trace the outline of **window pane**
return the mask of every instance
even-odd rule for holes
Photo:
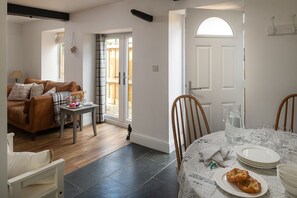
[[[233,36],[233,32],[231,28],[228,23],[224,20],[220,18],[216,17],[210,17],[202,22],[198,29],[197,34],[199,36]]]
[[[128,40],[128,116],[127,116],[129,120],[132,120],[132,75],[133,77],[132,70],[133,72],[132,67],[132,38],[131,36]]]
[[[62,80],[63,82],[64,78],[64,50],[65,46],[64,48],[64,43],[60,43],[62,44],[59,44],[59,71],[58,69],[59,73],[59,80]]]
[[[106,66],[107,64],[106,71],[106,96],[107,100],[106,107],[106,113],[113,116],[118,118],[119,116],[119,39],[117,38],[106,39]]]

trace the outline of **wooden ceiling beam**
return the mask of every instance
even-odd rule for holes
[[[32,18],[51,19],[59,20],[64,21],[69,21],[69,13],[55,11],[37,8],[25,6],[14,4],[8,3],[7,6],[7,13],[8,15],[12,15],[23,16]]]

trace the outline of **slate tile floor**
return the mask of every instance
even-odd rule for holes
[[[173,198],[177,197],[178,191],[178,185],[176,171],[176,167],[175,152],[167,154],[135,144],[130,144],[96,161],[65,176],[64,185],[65,198],[118,198],[164,198]]]

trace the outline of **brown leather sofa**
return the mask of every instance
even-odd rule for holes
[[[32,137],[35,138],[37,132],[45,130],[52,128],[57,127],[54,117],[53,99],[52,99],[51,95],[32,96],[31,100],[24,101],[8,100],[7,103],[7,107],[8,123],[27,132],[32,133]],[[51,88],[56,87],[56,92],[67,91],[71,92],[71,96],[77,95],[83,98],[83,92],[81,88],[75,81],[69,82],[57,82],[46,80],[40,80],[29,78],[27,78],[23,84],[29,84],[34,82],[38,84],[43,83],[44,87],[44,93],[51,89]],[[7,91],[7,97],[12,89],[12,85],[9,85]]]

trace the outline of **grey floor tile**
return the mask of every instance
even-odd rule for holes
[[[90,188],[86,190],[76,197],[77,198],[121,198],[126,197],[129,192],[129,189],[123,185],[109,178],[105,178],[103,181]]]
[[[107,157],[111,159],[115,160],[123,164],[127,164],[132,162],[135,160],[153,150],[151,149],[140,145],[134,144],[132,143],[106,156]]]
[[[156,150],[152,150],[151,152],[147,153],[144,157],[148,158],[152,160],[157,161],[166,165],[169,164],[176,159],[176,155],[175,152],[173,152],[169,154],[161,152]]]
[[[138,189],[134,192],[128,195],[129,198],[176,198],[178,194],[178,187],[175,186],[163,181],[153,178],[154,179],[149,180],[147,183],[140,188]]]
[[[157,179],[168,182],[169,183],[176,186],[179,186],[177,179],[177,174],[176,170],[177,166],[176,161],[173,162],[163,170],[155,176]]]
[[[123,168],[113,174],[108,177],[110,177],[116,181],[117,181],[126,186],[130,189],[133,190],[138,188],[141,186],[148,180],[153,176],[158,173],[161,169],[165,167],[163,164],[156,162],[146,158],[141,158]]]
[[[104,157],[90,164],[71,173],[65,176],[65,179],[79,187],[84,190],[93,186],[102,180],[102,178],[107,176],[120,169],[120,168],[125,165],[111,159]]]
[[[78,187],[70,183],[66,180],[64,180],[64,197],[67,198],[72,198],[76,196],[77,195],[82,192],[82,191],[83,190]]]

